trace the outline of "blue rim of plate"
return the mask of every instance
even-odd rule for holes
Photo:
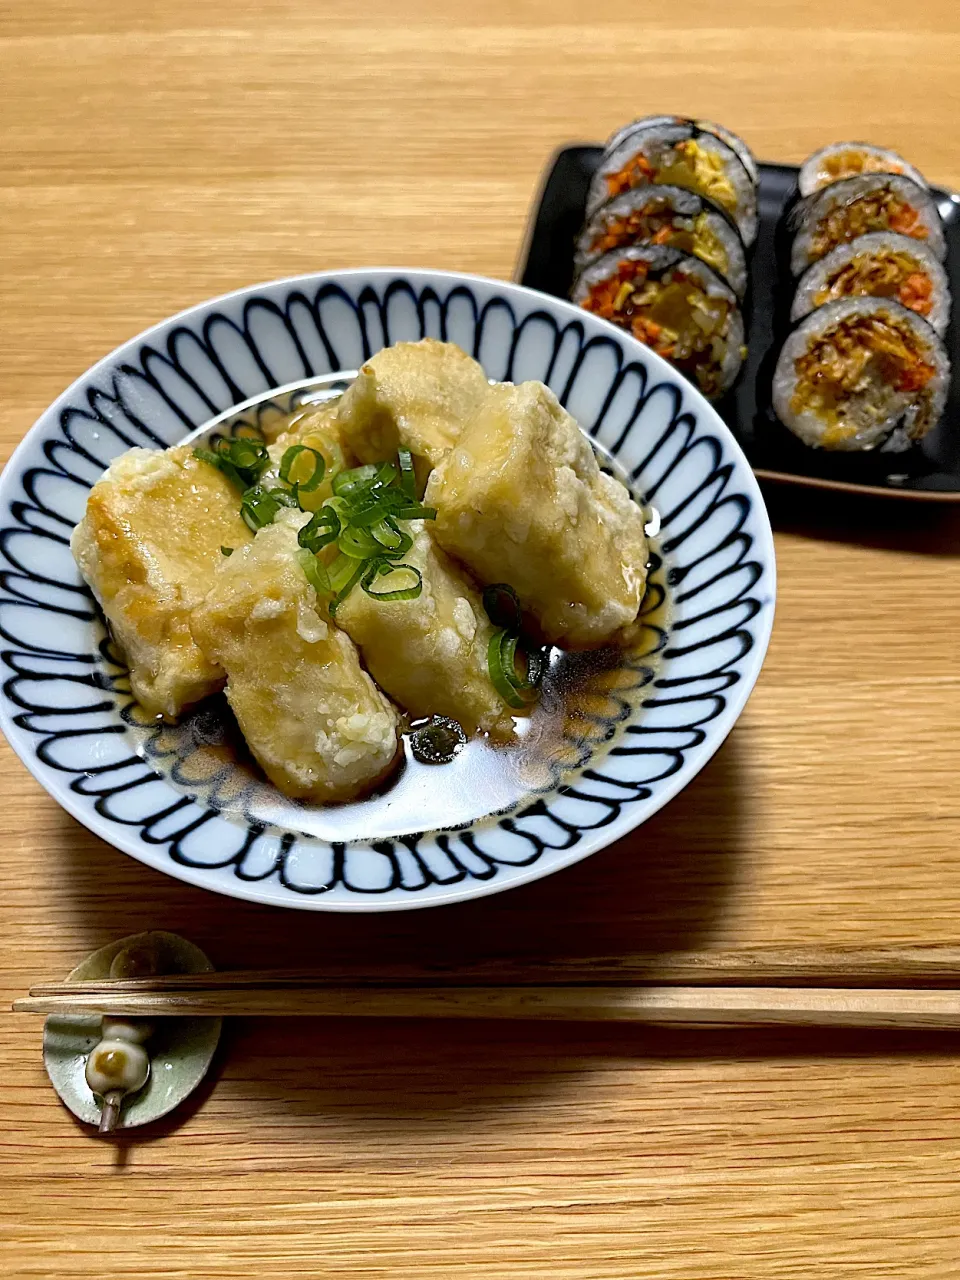
[[[659,810],[708,762],[735,722],[759,674],[772,626],[776,582],[772,535],[760,492],[738,445],[708,404],[659,358],[604,321],[535,291],[483,277],[401,269],[360,269],[296,277],[245,288],[193,307],[143,332],[100,361],[56,400],[17,448],[0,477],[0,657],[5,669],[0,727],[29,770],[68,812],[115,847],[185,882],[250,901],[310,909],[350,911],[399,910],[466,900],[536,880],[607,846]],[[375,841],[331,844],[235,821],[176,791],[124,742],[120,692],[102,670],[116,659],[107,645],[92,653],[93,602],[72,564],[67,540],[89,488],[112,456],[132,446],[166,447],[233,405],[298,379],[355,367],[388,342],[428,335],[458,342],[500,380],[542,378],[595,438],[631,472],[663,517],[661,543],[676,608],[659,669],[635,721],[615,707],[610,718],[615,745],[564,784],[503,816],[460,827]]]

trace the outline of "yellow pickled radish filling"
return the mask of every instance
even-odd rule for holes
[[[722,158],[714,152],[703,149],[693,138],[679,142],[665,149],[654,163],[640,152],[634,155],[618,173],[607,176],[608,197],[612,197],[650,182],[662,185],[672,185],[696,192],[712,200],[732,215],[736,214],[737,198],[732,182],[725,171]]]
[[[817,308],[832,300],[850,296],[891,297],[925,317],[931,313],[933,302],[933,282],[914,257],[895,250],[856,255],[827,277],[823,285],[814,295],[812,301]]]
[[[664,185],[673,185],[696,191],[715,202],[731,214],[735,214],[737,207],[737,197],[732,183],[725,171],[723,161],[715,152],[705,150],[694,140],[690,139],[677,144],[665,155],[654,181]]]
[[[820,442],[826,448],[836,447],[905,405],[935,377],[936,368],[925,359],[925,352],[913,332],[896,324],[890,317],[852,316],[840,322],[832,330],[813,341],[807,351],[795,360],[796,385],[789,405],[793,414],[813,413],[825,426]]]

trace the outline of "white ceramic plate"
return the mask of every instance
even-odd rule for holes
[[[429,271],[355,270],[290,279],[239,291],[190,309],[124,344],[83,376],[46,411],[19,446],[0,478],[0,658],[5,666],[0,726],[30,771],[66,810],[107,841],[145,863],[195,885],[253,901],[307,909],[355,911],[392,910],[460,901],[534,880],[596,852],[646,820],[689,782],[724,741],[757,679],[772,626],[776,580],[772,534],[758,486],[736,442],[712,408],[668,365],[622,332],[563,301],[495,280]],[[498,380],[543,379],[662,517],[659,552],[669,611],[650,620],[659,637],[656,661],[628,663],[629,690],[595,689],[564,766],[528,785],[508,780],[496,795],[452,773],[458,762],[401,781],[421,791],[327,810],[290,807],[264,782],[232,809],[192,764],[170,751],[168,738],[137,729],[125,674],[71,558],[68,539],[96,479],[114,457],[134,445],[167,447],[232,406],[291,383],[358,366],[382,346],[427,335],[459,343]]]

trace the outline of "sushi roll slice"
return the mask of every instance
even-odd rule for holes
[[[575,267],[579,271],[606,253],[639,243],[660,244],[694,255],[716,270],[742,300],[747,286],[746,254],[738,230],[718,208],[692,191],[670,186],[646,186],[625,192],[601,207],[584,227],[576,244]]]
[[[692,120],[676,115],[658,115],[640,118],[622,127],[606,143],[605,150],[609,152],[617,147],[628,137],[649,127],[667,124],[693,124],[699,129],[715,135],[736,153],[754,184],[758,183],[759,173],[755,157],[743,139],[724,126],[707,120]]]
[[[941,337],[946,330],[950,313],[949,283],[945,270],[925,243],[907,236],[875,231],[839,246],[808,268],[798,283],[790,318],[795,322],[827,303],[844,297],[861,296],[895,299],[926,319]]]
[[[756,187],[742,161],[726,142],[691,122],[670,120],[664,123],[649,123],[632,131],[614,147],[605,151],[588,192],[586,215],[588,220],[602,204],[624,192],[650,183],[677,186],[696,192],[721,207],[736,224],[746,245],[751,245],[756,235],[757,219]]]
[[[886,174],[868,174],[837,181],[802,201],[790,216],[790,224],[797,229],[791,255],[791,269],[796,276],[836,247],[871,232],[889,231],[926,242],[939,261],[945,258],[945,244],[939,213],[931,195],[906,176]]]
[[[810,155],[801,167],[798,182],[800,194],[805,197],[835,182],[863,174],[890,173],[906,176],[924,189],[928,184],[919,171],[893,150],[862,142],[836,142],[819,149]]]
[[[676,367],[710,399],[722,395],[734,382],[746,353],[743,319],[734,292],[713,270],[697,258],[662,246],[636,246],[606,255],[583,270],[574,287],[573,300],[587,310],[622,327]]]
[[[807,445],[836,451],[903,450],[922,437],[939,421],[948,392],[949,362],[939,337],[924,319],[894,300],[855,296],[831,302],[807,316],[788,337],[778,357],[773,380],[773,406],[782,423]]]

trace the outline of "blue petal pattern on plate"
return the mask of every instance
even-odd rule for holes
[[[753,477],[727,430],[706,403],[661,361],[615,329],[561,302],[500,282],[428,272],[360,271],[277,282],[204,304],[132,340],[85,375],[44,415],[14,455],[0,482],[0,633],[5,674],[0,720],[11,743],[44,786],[76,817],[122,850],[192,883],[235,895],[281,905],[347,910],[394,909],[464,899],[537,878],[607,845],[658,809],[701,768],[731,728],[757,676],[772,624],[775,569],[769,524]],[[238,823],[175,787],[138,753],[121,711],[131,703],[124,669],[106,640],[69,550],[69,534],[83,510],[89,488],[112,459],[132,446],[165,447],[229,407],[287,382],[358,366],[382,345],[426,336],[455,341],[479,359],[493,379],[546,381],[580,422],[631,476],[662,517],[661,547],[671,592],[671,630],[641,710],[616,698],[602,728],[616,743],[568,780],[498,819],[450,830],[371,841],[330,843],[254,822]]]

